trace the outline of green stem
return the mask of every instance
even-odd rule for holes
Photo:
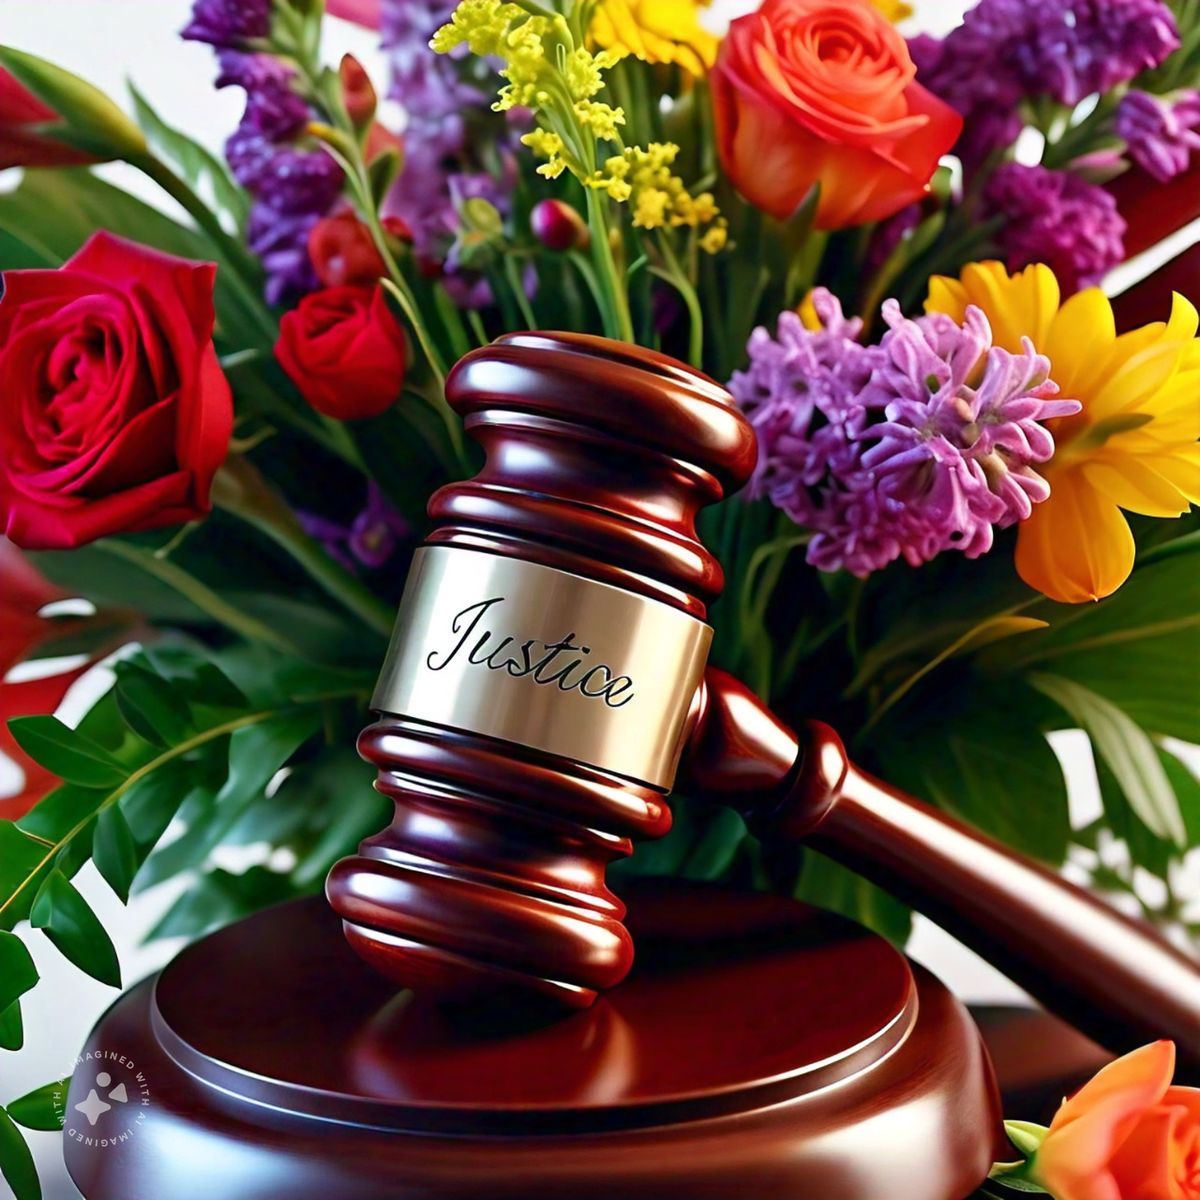
[[[195,193],[189,185],[152,153],[132,158],[128,161],[154,182],[186,211],[219,249],[230,269],[227,278],[246,304],[253,316],[267,345],[274,345],[278,335],[278,326],[263,302],[259,288],[260,282],[257,268],[240,242],[226,232],[210,209]]]
[[[631,314],[623,281],[619,278],[613,253],[605,205],[606,197],[593,188],[587,188],[588,218],[592,236],[592,248],[597,274],[605,302],[602,306],[606,334],[616,339],[632,343],[634,338]]]
[[[690,364],[698,369],[703,368],[704,330],[703,314],[695,287],[683,269],[670,243],[668,236],[664,234],[659,240],[659,245],[668,269],[658,274],[673,285],[683,299],[689,315],[689,327],[688,354]]]
[[[530,305],[524,289],[516,259],[510,254],[503,255],[505,274],[524,322],[530,331],[538,328],[537,319]]]
[[[97,547],[138,567],[180,593],[199,609],[219,623],[248,640],[262,642],[290,655],[296,653],[296,648],[272,627],[241,611],[188,572],[167,558],[160,558],[151,552],[123,542],[103,538],[96,543]]]

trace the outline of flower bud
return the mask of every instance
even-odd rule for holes
[[[8,47],[0,47],[0,167],[12,165],[65,165],[74,162],[132,159],[145,155],[149,147],[141,130],[108,96],[84,80],[43,59]]]
[[[561,252],[574,249],[585,249],[590,241],[590,232],[582,217],[571,205],[557,199],[546,199],[535,205],[530,214],[530,225],[535,237],[549,249]]]
[[[310,233],[308,241],[308,252],[317,276],[325,287],[338,287],[348,285],[372,285],[386,272],[385,265],[368,229],[354,212],[347,210],[318,220]]]
[[[366,71],[358,60],[352,54],[347,54],[342,57],[339,68],[339,72],[343,101],[350,119],[356,128],[365,128],[374,116],[377,105],[377,97],[375,89]]]

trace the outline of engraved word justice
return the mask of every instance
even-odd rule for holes
[[[628,675],[615,674],[608,665],[601,663],[589,665],[584,660],[591,652],[591,646],[573,644],[576,634],[573,630],[557,641],[524,640],[516,649],[517,638],[512,635],[502,636],[484,624],[492,609],[505,603],[505,597],[493,597],[468,606],[455,615],[450,628],[457,639],[449,650],[430,652],[425,662],[431,671],[442,671],[450,665],[483,625],[480,636],[466,652],[467,662],[495,671],[505,671],[514,678],[531,678],[536,685],[556,685],[561,692],[577,691],[584,697],[601,700],[612,709],[622,707],[634,698],[633,681]]]

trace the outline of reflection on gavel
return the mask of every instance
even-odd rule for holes
[[[632,839],[662,836],[672,821],[666,798],[682,759],[690,795],[736,807],[763,839],[802,839],[927,913],[1057,1013],[1113,1050],[1171,1036],[1184,1062],[1200,1064],[1200,967],[1153,932],[995,842],[857,770],[834,731],[816,721],[793,733],[732,676],[704,666],[711,632],[703,617],[724,583],[720,566],[695,535],[695,514],[746,482],[755,460],[754,432],[721,386],[661,354],[574,333],[508,335],[460,361],[448,381],[447,397],[487,455],[479,475],[436,492],[429,505],[434,530],[417,553],[373,706],[382,716],[360,736],[360,752],[379,769],[377,787],[396,802],[395,819],[330,872],[326,892],[358,954],[397,983],[457,1000],[510,991],[529,992],[580,1008],[625,977],[634,957],[621,903],[605,884],[606,866],[632,851]]]

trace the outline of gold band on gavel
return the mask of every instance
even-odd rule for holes
[[[501,739],[556,754],[669,790],[678,765],[687,713],[702,676],[713,631],[706,624],[661,602],[556,569],[477,551],[435,546],[418,549],[403,597],[389,651],[371,706],[377,711]]]

